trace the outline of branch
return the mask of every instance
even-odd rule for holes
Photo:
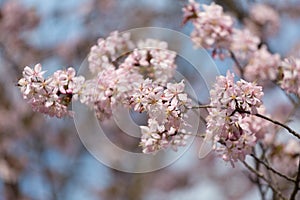
[[[276,174],[281,177],[289,181],[294,182],[296,181],[291,178],[283,174],[282,174],[274,169],[264,162],[262,161],[253,154],[250,154],[255,160],[266,167],[266,169],[270,170],[271,171],[275,174]]]
[[[242,66],[239,62],[234,53],[230,50],[229,49],[230,55],[231,57],[234,62],[238,68],[240,72],[240,75],[243,80],[244,77],[244,70]]]
[[[296,196],[300,188],[299,189],[300,175],[300,158],[299,156],[298,171],[297,176],[295,182],[293,191],[290,197],[290,200],[296,200]]]
[[[260,180],[259,177],[256,177],[256,179],[252,181],[255,183],[256,183],[261,196],[262,200],[266,200],[265,195],[266,192],[264,191]],[[255,168],[258,172],[260,169],[260,164],[261,163],[257,162],[255,164],[256,166]]]
[[[285,200],[287,199],[281,194],[281,193],[278,188],[275,188],[272,184],[263,174],[252,167],[247,163],[244,161],[241,162],[245,165],[245,167],[248,169],[258,177],[265,181],[268,185],[273,191],[275,193],[281,198],[279,199]]]
[[[196,109],[205,108],[203,109],[208,108],[217,108],[215,106],[209,105],[196,105],[198,106],[194,106],[189,109]]]

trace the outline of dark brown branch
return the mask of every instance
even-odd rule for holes
[[[235,55],[232,51],[228,51],[230,52],[230,55],[232,59],[238,68],[240,72],[240,75],[243,80],[244,77],[244,71],[243,67],[239,62]]]

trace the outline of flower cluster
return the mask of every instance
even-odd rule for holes
[[[118,57],[127,52],[133,49],[134,46],[130,39],[130,34],[126,33],[120,34],[119,32],[115,31],[110,34],[106,39],[102,38],[98,39],[98,44],[91,47],[91,50],[89,56],[88,55],[89,68],[92,73],[96,73],[111,66],[113,61],[115,61]]]
[[[242,80],[235,83],[234,80],[234,75],[229,72],[228,71],[226,77],[222,76],[217,77],[217,81],[210,93],[211,97],[211,108],[209,110],[209,114],[207,118],[207,128],[206,133],[208,138],[212,139],[214,144],[214,149],[222,154],[223,159],[232,163],[240,160],[244,160],[246,155],[250,153],[257,140],[255,133],[251,129],[248,122],[244,119],[251,113],[256,114],[258,109],[262,104],[261,98],[263,94],[262,87],[256,85]]]
[[[229,48],[231,48],[230,49],[238,59],[243,60],[247,60],[247,58],[251,57],[255,51],[256,52],[258,50],[258,46],[260,43],[261,42],[259,38],[251,33],[248,29],[238,30],[240,29],[234,29],[233,32],[232,41]]]
[[[188,125],[185,120],[186,114],[190,106],[191,100],[189,99],[184,91],[185,86],[183,80],[179,83],[168,83],[166,87],[163,87],[157,83],[153,82],[149,79],[146,79],[140,86],[139,91],[132,98],[132,102],[135,110],[141,112],[146,111],[149,115],[148,126],[141,126],[142,132],[142,137],[141,144],[144,153],[154,153],[161,149],[164,149],[170,146],[176,151],[178,146],[184,146],[188,137],[187,131],[183,128]]]
[[[300,59],[292,58],[288,59],[286,59],[282,62],[281,66],[281,70],[282,76],[280,81],[280,85],[282,88],[283,89],[289,93],[293,93],[299,96],[300,96],[300,86],[299,88],[300,80]]]
[[[251,58],[249,59],[248,63],[245,67],[245,77],[246,79],[251,81],[258,80],[276,80],[278,77],[278,65],[279,67],[281,61],[280,56],[279,54],[272,54],[268,51],[266,46],[262,46],[262,47],[253,53]]]
[[[18,85],[23,95],[23,98],[27,100],[32,106],[33,110],[39,112],[47,114],[50,116],[63,117],[72,113],[68,110],[68,106],[73,98],[77,99],[81,92],[81,88],[85,80],[84,77],[80,76],[76,77],[75,75],[75,71],[73,68],[69,68],[66,70],[59,70],[55,72],[52,76],[45,79],[43,76],[42,65],[38,64],[32,69],[26,65],[23,72],[23,78],[19,79]]]
[[[246,26],[253,32],[258,36],[264,38],[267,36],[272,35],[278,31],[280,24],[280,18],[277,12],[271,7],[265,4],[253,4],[255,5],[251,6],[249,15],[250,19],[246,21]]]
[[[232,39],[233,24],[233,20],[230,16],[225,14],[222,7],[213,3],[209,5],[202,5],[202,10],[200,10],[199,5],[192,0],[190,0],[190,4],[186,6],[183,10],[185,18],[185,21],[191,20],[195,28],[191,34],[192,40],[197,47],[202,47],[215,50],[213,51],[215,52],[224,48],[228,47]]]

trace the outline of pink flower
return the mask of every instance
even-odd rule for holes
[[[141,126],[142,135],[140,145],[141,145],[143,149],[143,153],[155,153],[161,149],[163,149],[167,148],[170,142],[168,140],[167,136],[167,132],[165,132],[165,128],[163,125],[159,125],[159,124],[156,120],[150,119],[148,121],[148,126]]]
[[[42,71],[41,72],[42,68],[41,64],[36,64],[34,68],[32,70],[30,67],[26,66],[23,71],[23,77],[28,80],[36,79],[34,80],[38,81],[42,81],[44,80],[43,75],[45,72],[46,71]]]

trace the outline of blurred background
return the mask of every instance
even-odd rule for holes
[[[69,118],[63,119],[48,118],[41,114],[32,112],[19,92],[16,84],[22,73],[24,66],[33,66],[37,63],[42,63],[48,75],[60,68],[72,66],[77,70],[89,52],[91,46],[96,43],[98,37],[105,37],[115,30],[123,31],[133,28],[152,26],[168,28],[188,34],[191,32],[191,25],[182,26],[182,7],[188,2],[185,0],[39,0],[0,0],[0,138],[0,200],[92,200],[97,199],[146,200],[180,199],[195,200],[213,199],[218,200],[259,199],[259,195],[257,190],[250,180],[246,171],[240,166],[233,168],[212,154],[202,160],[197,160],[197,152],[200,144],[196,142],[179,160],[169,167],[151,173],[139,174],[124,173],[106,167],[89,154],[80,141],[75,128],[73,120]],[[250,20],[249,15],[249,8],[256,3],[267,3],[276,10],[280,17],[280,28],[271,34],[259,29],[260,36],[272,52],[279,52],[282,56],[291,55],[299,55],[300,43],[300,2],[295,0],[269,1],[258,1],[218,0],[225,10],[237,17],[237,25],[241,26]],[[223,74],[228,69],[220,66],[233,65],[231,60],[215,61]],[[274,103],[280,107],[286,99],[276,93],[278,101]],[[287,113],[286,108],[282,108],[279,113]],[[208,3],[211,1],[198,1],[202,3]]]

